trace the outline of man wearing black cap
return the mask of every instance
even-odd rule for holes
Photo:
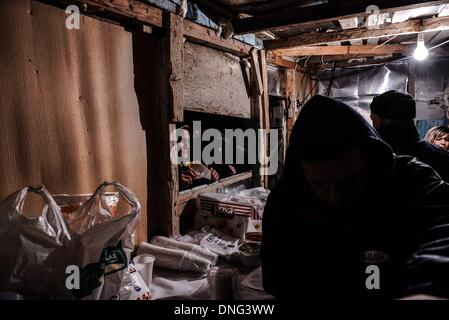
[[[434,169],[445,181],[449,181],[449,153],[441,148],[419,139],[419,134],[416,128],[413,120],[416,116],[416,103],[412,96],[395,90],[390,90],[374,98],[370,106],[373,125],[380,135],[382,139],[390,145],[395,153],[399,155],[409,155],[417,158]]]

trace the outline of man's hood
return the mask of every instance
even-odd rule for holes
[[[392,170],[395,158],[392,150],[389,145],[382,141],[379,135],[373,127],[356,111],[344,103],[328,97],[316,95],[307,102],[301,111],[297,119],[291,134],[289,146],[287,150],[286,160],[283,173],[283,178],[286,177],[297,179],[302,177],[302,170],[300,166],[301,159],[312,160],[329,159],[349,148],[358,145],[369,151],[369,156],[375,165],[375,168],[384,172],[388,172]]]

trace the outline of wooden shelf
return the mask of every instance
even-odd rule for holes
[[[217,190],[239,182],[247,180],[252,179],[252,172],[246,172],[238,174],[225,178],[221,179],[211,184],[204,185],[200,186],[190,189],[179,192],[178,200],[178,204],[186,202],[197,197],[199,194],[207,192],[213,192]]]

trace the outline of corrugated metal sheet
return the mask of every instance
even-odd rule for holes
[[[103,180],[116,180],[127,186],[136,193],[142,206],[142,214],[137,234],[138,241],[146,240],[147,167],[145,134],[141,127],[138,104],[134,88],[132,41],[131,33],[118,26],[82,16],[80,30],[67,30],[64,25],[67,17],[64,10],[30,0],[2,0],[0,4],[0,67],[0,138],[0,199],[25,185],[43,184],[53,193],[92,193]]]
[[[381,66],[369,67],[363,67],[343,69],[336,69],[330,92],[330,96],[344,101],[359,111],[363,115],[368,118],[369,114],[369,105],[372,101],[372,97],[392,89],[407,92],[408,76],[409,76],[408,65],[409,61],[405,60],[400,62]],[[449,70],[449,61],[442,59],[438,60],[430,58],[423,62],[416,63],[415,97],[417,108],[417,120],[441,120],[445,118],[445,113],[449,106],[449,81],[447,75],[447,70]],[[327,92],[332,71],[328,70],[320,73],[319,94],[326,94]]]
[[[368,67],[346,68],[348,69],[336,68],[329,95],[345,102],[361,113],[369,121],[369,106],[374,96],[389,90],[397,90],[407,92],[408,72],[408,62],[401,62],[399,63],[377,66]],[[319,74],[319,85],[318,90],[319,94],[326,95],[329,87],[332,70],[327,70]]]

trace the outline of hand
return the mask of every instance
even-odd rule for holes
[[[181,173],[181,183],[183,186],[188,188],[189,187],[193,184],[193,180],[191,176],[187,173]]]
[[[186,169],[181,171],[180,175],[181,177],[181,181],[182,185],[188,188],[188,187],[192,186],[193,182],[197,177],[196,173],[190,168],[186,168]]]
[[[228,168],[231,173],[231,175],[235,175],[237,172],[237,171],[235,167],[236,166],[230,165],[228,165]]]
[[[214,168],[210,167],[207,168],[210,170],[211,176],[211,180],[214,182],[220,179],[220,177],[218,173]]]

